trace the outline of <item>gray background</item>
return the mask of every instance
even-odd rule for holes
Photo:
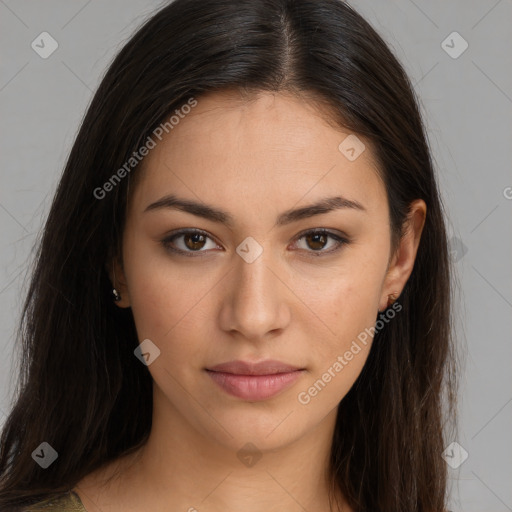
[[[467,352],[461,377],[460,430],[456,440],[470,455],[457,470],[449,468],[453,485],[451,510],[498,512],[512,511],[512,376],[511,367],[512,343],[511,215],[512,205],[512,115],[512,0],[463,1],[389,0],[382,1],[354,0],[350,3],[374,25],[398,56],[409,73],[420,98],[444,201],[448,210],[448,223],[458,282],[455,310],[455,326],[460,349]],[[14,333],[26,284],[24,280],[33,246],[49,208],[50,202],[84,111],[109,61],[138,25],[162,3],[145,0],[46,0],[0,0],[0,41],[2,56],[0,67],[1,148],[0,185],[0,349],[0,425],[8,410],[17,372]],[[42,59],[30,45],[42,31],[48,31],[60,46],[48,59]],[[442,42],[456,30],[470,46],[456,59],[443,50]],[[453,47],[452,52],[461,50],[461,40],[451,38],[445,44]]]

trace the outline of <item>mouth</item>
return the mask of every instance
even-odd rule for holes
[[[217,385],[227,393],[238,398],[249,401],[261,401],[274,397],[288,388],[304,373],[305,369],[273,360],[268,360],[257,363],[253,363],[242,361],[233,361],[206,368],[207,373]]]

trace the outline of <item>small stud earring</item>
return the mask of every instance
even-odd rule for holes
[[[387,308],[388,307],[389,307],[396,301],[398,297],[398,293],[395,292],[388,296]]]
[[[112,292],[114,299],[115,302],[119,302],[121,300],[121,296],[118,290],[114,287],[112,290]],[[114,283],[116,282],[115,277],[115,265],[113,260],[112,265],[113,273],[113,277]]]
[[[395,292],[389,295],[388,296],[387,304],[385,308],[382,310],[379,309],[379,313],[382,313],[394,303],[397,299],[399,294]]]
[[[112,290],[113,297],[114,295],[114,300],[115,302],[119,302],[121,300],[121,296],[119,292],[114,288]]]

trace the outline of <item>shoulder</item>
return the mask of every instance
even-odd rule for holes
[[[73,491],[69,491],[41,501],[29,506],[30,507],[24,509],[23,512],[37,512],[41,511],[50,512],[87,512],[82,503],[78,495]]]

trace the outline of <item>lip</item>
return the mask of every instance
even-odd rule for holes
[[[233,361],[217,365],[206,369],[208,374],[219,387],[229,394],[238,398],[251,401],[259,401],[271,398],[282,392],[293,384],[303,373],[304,369],[274,360],[266,360],[256,363],[241,361]]]
[[[240,360],[236,360],[216,365],[207,369],[207,370],[240,375],[271,375],[279,373],[288,373],[301,369],[301,368],[275,360],[265,360],[255,363]]]

